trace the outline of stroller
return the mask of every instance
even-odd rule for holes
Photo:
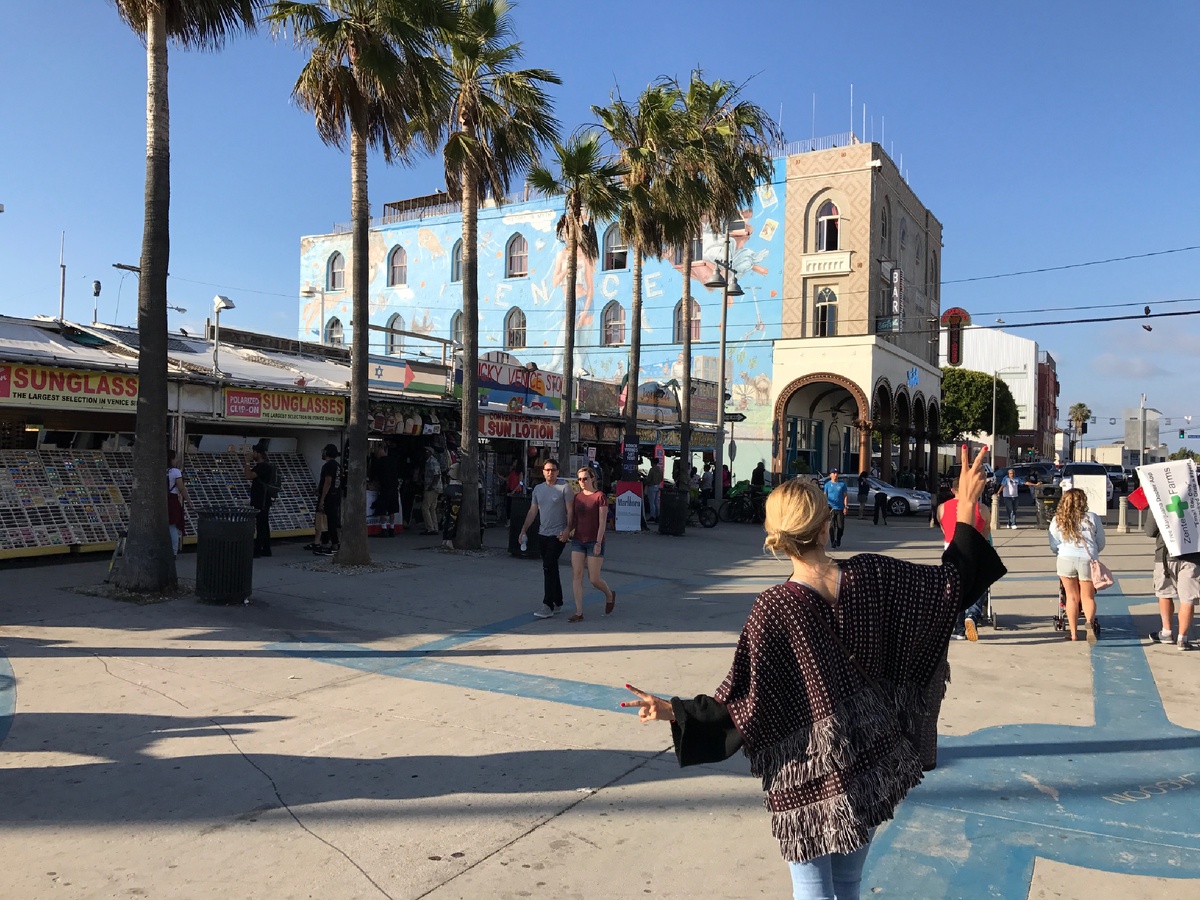
[[[1066,631],[1068,623],[1067,619],[1065,590],[1060,579],[1059,584],[1059,603],[1058,610],[1053,619],[1054,626],[1056,631]],[[1086,623],[1081,606],[1078,616],[1077,625]],[[1096,631],[1097,635],[1100,633],[1100,627],[1097,619]]]

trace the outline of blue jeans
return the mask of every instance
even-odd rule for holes
[[[647,485],[645,489],[646,501],[646,519],[657,519],[659,515],[659,501],[660,485]]]
[[[1008,524],[1015,527],[1017,519],[1017,512],[1019,497],[1013,497],[1003,496],[1002,500],[1008,516]]]
[[[984,614],[984,605],[987,596],[986,593],[978,598],[973,605],[959,615],[956,621],[955,632],[960,635],[965,633],[965,619],[970,618],[978,624],[983,618]]]
[[[869,843],[849,854],[830,854],[800,863],[788,863],[791,872],[793,887],[793,900],[859,900],[862,873],[870,845]]]

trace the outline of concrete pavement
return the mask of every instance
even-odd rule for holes
[[[726,673],[734,642],[755,593],[786,576],[789,566],[761,555],[759,528],[724,523],[679,539],[650,534],[613,536],[604,569],[618,596],[616,615],[602,619],[600,597],[591,589],[584,623],[531,617],[540,600],[540,566],[502,553],[474,558],[439,552],[434,538],[372,539],[376,560],[412,567],[351,576],[309,570],[314,557],[289,543],[256,564],[254,602],[243,607],[211,607],[186,599],[139,607],[69,590],[102,582],[103,561],[2,569],[0,648],[16,678],[13,686],[0,656],[0,895],[6,898],[209,897],[287,898],[786,897],[791,889],[754,780],[742,755],[719,765],[679,771],[664,727],[644,726],[617,708],[625,681],[664,694],[711,692]],[[1105,557],[1119,581],[1100,601],[1105,633],[1098,647],[1065,644],[1050,622],[1057,605],[1052,558],[1028,511],[1024,529],[997,532],[997,545],[1012,572],[992,594],[1001,627],[950,647],[954,678],[942,714],[940,764],[880,833],[869,858],[864,897],[1191,898],[1200,886],[1200,655],[1139,641],[1158,622],[1149,582],[1150,543],[1138,535],[1111,535]],[[875,550],[927,562],[940,555],[940,534],[912,518],[877,527],[851,517],[840,555]],[[180,577],[190,577],[195,557],[185,555]]]

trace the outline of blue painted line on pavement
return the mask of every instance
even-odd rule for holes
[[[535,699],[606,711],[619,711],[619,703],[628,698],[627,692],[619,688],[564,679],[461,664],[426,658],[398,658],[397,653],[424,652],[429,645],[407,651],[390,651],[339,643],[299,641],[270,644],[265,650],[376,674],[530,699]]]
[[[11,728],[16,707],[16,683],[15,674],[5,654],[0,650],[0,745],[2,745]]]

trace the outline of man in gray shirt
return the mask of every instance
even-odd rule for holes
[[[559,571],[559,561],[573,526],[573,492],[568,484],[558,484],[559,465],[555,459],[547,459],[543,465],[544,482],[533,489],[531,505],[520,533],[523,540],[535,517],[540,514],[539,533],[544,579],[544,605],[533,614],[536,618],[550,618],[563,607],[563,592]]]

